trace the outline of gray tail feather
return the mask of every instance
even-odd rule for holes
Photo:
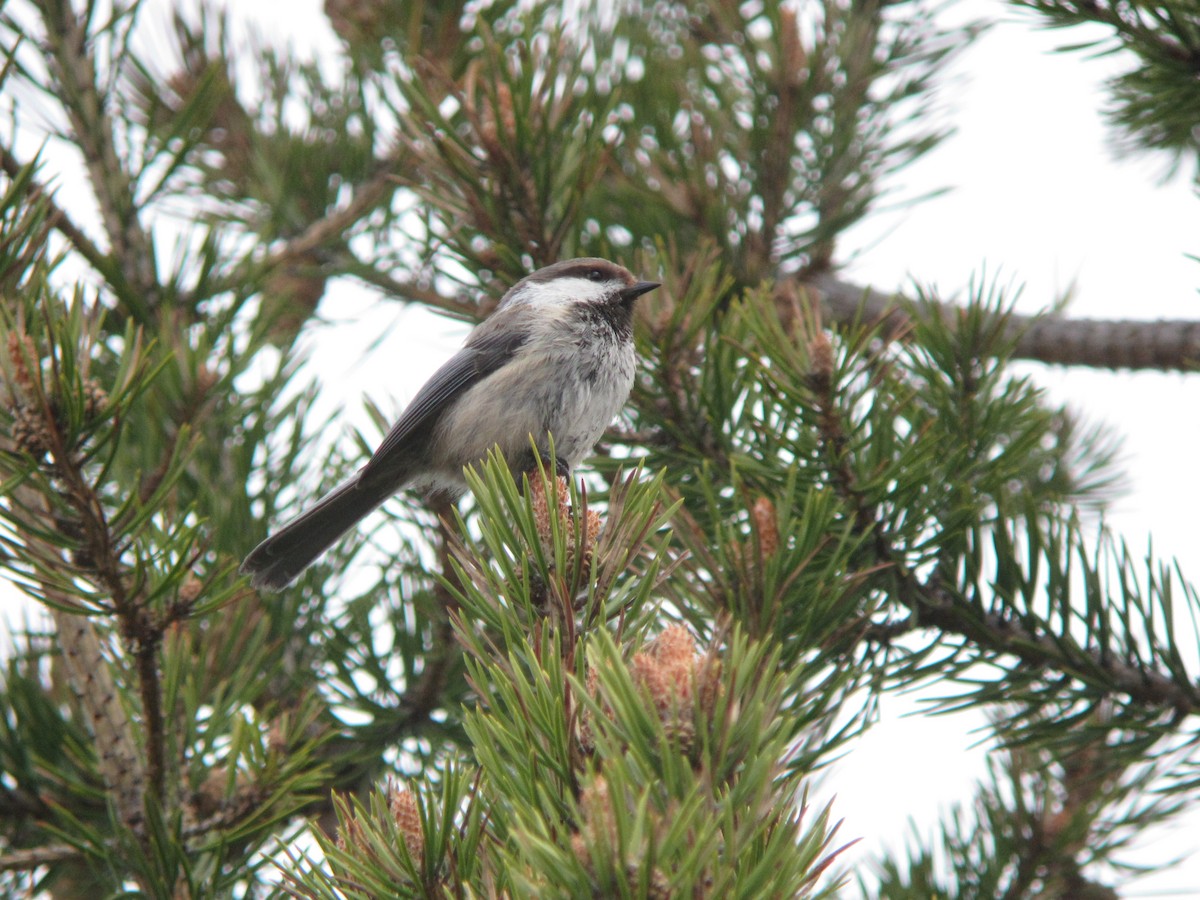
[[[387,494],[380,498],[379,492],[364,489],[356,475],[331,491],[313,506],[290,521],[256,547],[243,562],[241,571],[250,575],[253,586],[259,589],[280,590],[291,582],[345,533],[380,504]]]

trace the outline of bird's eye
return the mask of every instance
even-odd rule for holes
[[[597,282],[602,281],[604,276],[600,269],[590,269],[587,274],[588,279]]]

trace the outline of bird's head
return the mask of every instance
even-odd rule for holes
[[[518,282],[502,298],[501,307],[527,305],[535,308],[564,309],[581,304],[588,306],[618,306],[631,309],[634,299],[660,285],[658,283],[638,280],[624,267],[600,258],[577,258],[559,262],[538,270]]]

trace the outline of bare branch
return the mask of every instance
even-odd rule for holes
[[[1007,326],[1016,338],[1014,358],[1032,360],[1050,364],[1083,366],[1111,369],[1146,369],[1164,371],[1191,371],[1200,367],[1200,321],[1176,320],[1149,321],[1072,319],[1054,315],[1042,316],[1011,315]],[[847,323],[859,318],[884,323],[883,333],[889,338],[899,337],[907,330],[908,316],[903,308],[904,298],[842,280],[831,274],[822,274],[798,285],[817,292],[824,312],[832,322]],[[958,308],[952,304],[941,304],[933,307],[943,319],[952,325]]]
[[[0,872],[9,871],[28,870],[72,860],[82,859],[83,853],[75,847],[64,844],[51,844],[44,846],[12,850],[0,855]]]
[[[87,616],[71,614],[53,607],[51,612],[68,680],[82,709],[96,743],[97,764],[112,794],[115,807],[122,821],[131,826],[139,826],[143,817],[143,793],[145,786],[145,772],[132,736],[132,725],[121,702],[119,691],[106,661],[94,625]],[[70,602],[63,596],[62,603]]]

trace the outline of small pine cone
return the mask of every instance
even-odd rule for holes
[[[548,497],[542,479],[536,473],[531,477],[530,498],[535,520],[536,531],[544,554],[549,558],[553,558],[554,543],[553,538],[553,529]],[[556,505],[555,514],[561,531],[569,534],[570,520],[570,508],[568,504],[569,484],[564,477],[558,476],[556,480]]]
[[[766,496],[758,498],[754,503],[751,510],[751,516],[754,523],[760,557],[764,561],[770,559],[778,549],[779,543],[779,536],[776,510],[771,502]]]
[[[24,391],[32,390],[33,382],[28,366],[29,362],[36,363],[39,359],[34,342],[31,337],[27,334],[10,331],[7,336],[7,351],[12,366],[14,383]]]
[[[674,895],[671,889],[670,881],[662,870],[656,867],[651,871],[646,893],[647,900],[670,900]],[[633,881],[634,886],[639,882]]]
[[[660,715],[668,714],[671,709],[679,705],[680,687],[672,678],[658,659],[651,652],[639,652],[631,659],[630,666],[635,682],[646,690]]]
[[[270,724],[267,733],[267,739],[266,743],[268,752],[276,755],[280,755],[287,751],[289,745],[288,736],[284,727],[281,719],[275,717]]]
[[[580,832],[594,840],[602,837],[608,840],[610,846],[616,847],[618,842],[617,827],[607,780],[598,774],[581,792],[579,802],[582,819]]]
[[[576,858],[585,870],[590,874],[594,874],[593,864],[584,837],[578,832],[574,832],[570,838],[570,842],[572,851]]]
[[[698,702],[704,711],[711,712],[721,694],[721,663],[715,651],[698,655],[694,639],[684,625],[672,624],[631,658],[629,666],[634,683],[646,692],[668,736],[686,752],[693,746],[696,730],[694,703]],[[590,712],[585,711],[580,717],[577,727],[579,746],[587,753],[595,751],[595,736]],[[599,697],[597,669],[588,668],[586,692],[592,698]],[[605,705],[600,715],[611,715],[611,710]]]
[[[416,796],[408,788],[391,786],[389,790],[389,808],[400,831],[411,858],[419,865],[424,853],[425,840]]]
[[[201,581],[193,576],[188,576],[180,587],[178,593],[179,600],[184,603],[189,604],[193,603],[198,599],[201,594],[203,586]]]
[[[27,406],[19,406],[14,412],[12,428],[12,439],[16,448],[24,451],[36,458],[40,458],[48,453],[52,446],[51,434],[42,416]]]
[[[827,333],[823,331],[818,331],[809,342],[808,348],[811,376],[822,384],[827,384],[833,375],[835,361],[833,348]]]
[[[689,748],[696,734],[692,705],[697,669],[697,658],[694,640],[684,625],[672,624],[632,658],[631,667],[635,680],[646,689],[669,736]]]
[[[670,679],[678,686],[677,690],[685,699],[690,700],[697,659],[695,642],[685,626],[678,624],[670,624],[646,649],[655,656]]]
[[[698,706],[707,716],[711,716],[722,693],[721,679],[722,667],[720,658],[715,650],[710,650],[701,657],[696,666],[695,673],[695,690]]]
[[[225,784],[227,777],[227,773],[224,767],[218,767],[209,772],[192,797],[192,804],[198,818],[202,820],[212,817],[218,811],[225,800]]]
[[[597,511],[589,508],[586,512],[585,520],[581,523],[582,531],[582,570],[587,571],[590,567],[603,525],[603,519]]]
[[[686,754],[690,754],[695,742],[696,732],[695,720],[691,709],[678,708],[669,715],[663,717],[664,730],[668,739],[678,748]]]
[[[540,478],[536,478],[531,475],[529,496],[534,518],[535,528],[542,551],[548,555],[552,554],[552,528],[548,501],[545,488]]]
[[[84,412],[86,421],[92,421],[105,409],[108,403],[108,395],[96,379],[89,378],[84,381],[83,388],[85,400]]]

